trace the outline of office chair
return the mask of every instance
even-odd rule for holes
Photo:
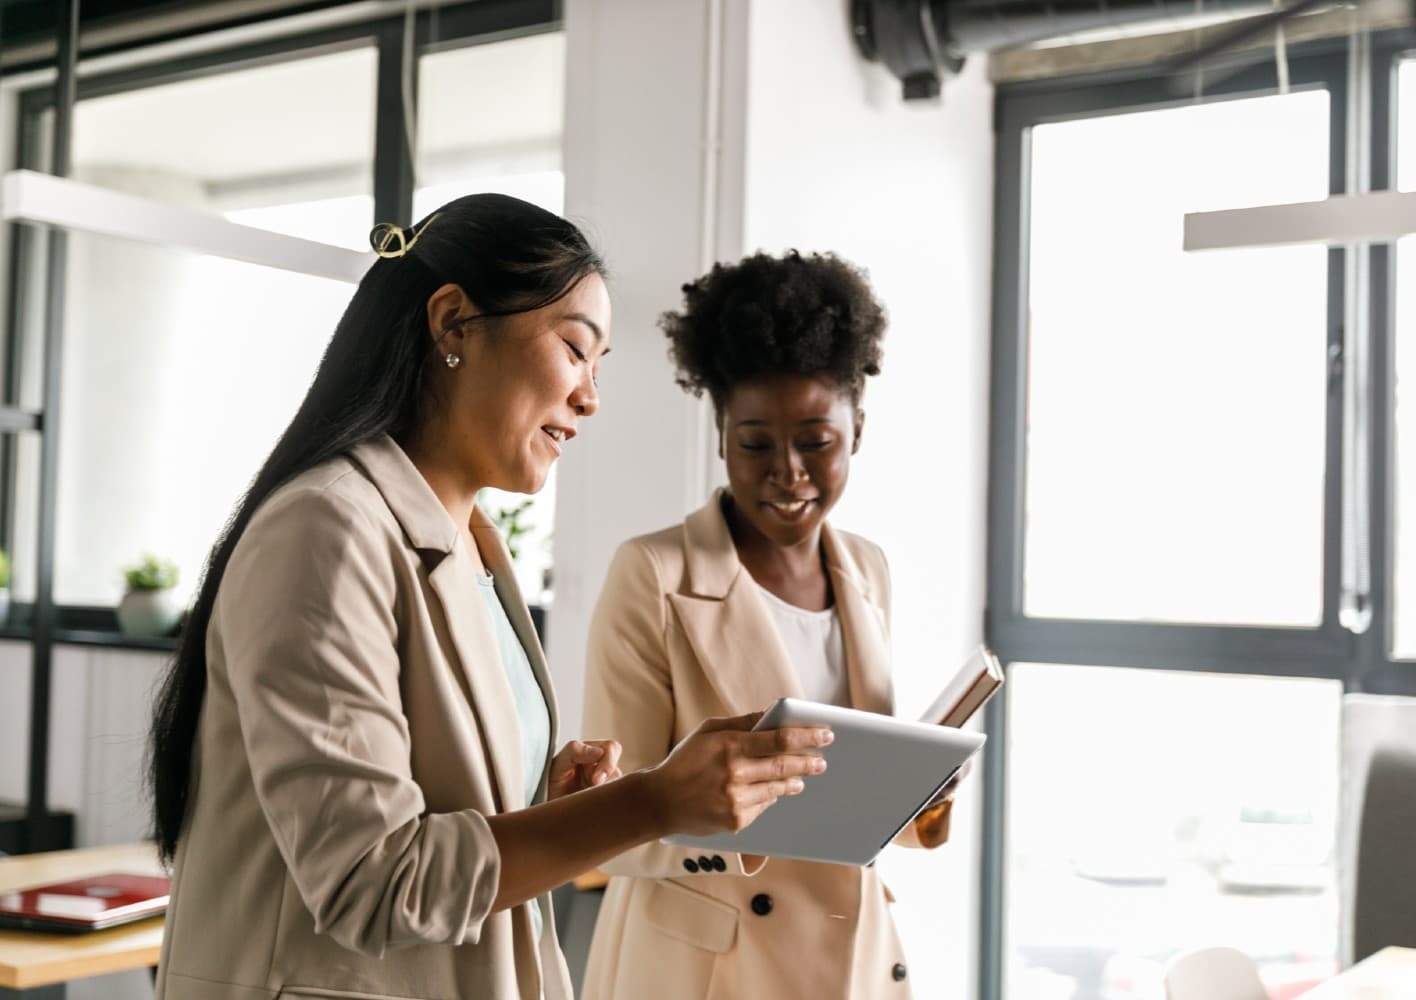
[[[1416,898],[1411,889],[1416,883],[1416,754],[1389,746],[1378,748],[1371,759],[1360,819],[1354,906],[1354,961],[1359,961],[1390,945],[1416,947]]]

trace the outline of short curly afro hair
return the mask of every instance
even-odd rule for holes
[[[708,391],[720,419],[729,394],[737,384],[764,375],[786,374],[829,377],[858,404],[867,376],[879,375],[886,316],[862,271],[834,254],[802,254],[792,249],[779,257],[759,252],[730,265],[716,264],[708,274],[683,286],[684,308],[662,314],[658,323],[670,341],[670,356],[677,368],[676,383],[697,397]]]

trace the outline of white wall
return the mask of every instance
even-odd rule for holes
[[[992,94],[979,59],[946,87],[942,105],[904,107],[895,80],[858,59],[851,44],[844,5],[810,0],[739,0],[657,3],[653,0],[584,0],[567,5],[566,210],[589,224],[613,267],[614,349],[602,379],[603,409],[562,461],[556,537],[557,595],[551,619],[550,657],[569,732],[580,715],[585,627],[612,549],[625,537],[674,522],[699,503],[721,475],[704,415],[675,388],[655,316],[678,302],[679,287],[716,259],[734,259],[753,249],[834,250],[868,268],[891,317],[883,373],[867,396],[867,435],[836,523],[868,535],[888,550],[895,584],[896,687],[902,715],[920,711],[980,637],[984,594],[984,499],[993,173]],[[881,868],[900,901],[896,908],[917,996],[974,996],[976,976],[977,785],[959,802],[953,843],[941,852],[886,855]]]
[[[751,23],[746,249],[832,250],[866,268],[890,316],[881,375],[867,389],[865,433],[849,487],[832,521],[881,543],[890,559],[893,588],[893,645],[898,713],[917,717],[981,638],[984,597],[988,350],[990,323],[993,164],[992,95],[982,59],[972,59],[962,78],[946,82],[942,103],[917,107],[902,104],[898,80],[857,58],[841,12],[812,0],[758,0]],[[977,779],[961,792],[949,847],[933,853],[892,850],[879,863],[898,900],[895,910],[917,996],[972,997],[977,980],[977,872],[981,796]]]
[[[709,422],[705,406],[689,399],[674,385],[663,336],[654,325],[659,313],[676,305],[681,284],[703,270],[716,254],[737,255],[741,205],[731,193],[721,194],[714,175],[720,160],[742,167],[740,118],[715,127],[723,51],[741,58],[746,5],[730,1],[722,27],[734,43],[719,50],[709,43],[709,0],[579,0],[566,6],[565,30],[567,47],[565,138],[566,214],[584,226],[609,261],[613,304],[612,353],[601,368],[601,412],[585,424],[559,464],[555,535],[555,602],[548,621],[548,647],[566,739],[578,733],[583,691],[583,644],[591,611],[614,548],[626,538],[675,523],[707,493]]]

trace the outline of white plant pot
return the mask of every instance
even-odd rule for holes
[[[116,610],[121,631],[128,636],[138,638],[164,637],[170,635],[180,619],[182,608],[175,597],[171,589],[159,591],[130,591],[125,594]]]
[[[8,624],[11,601],[10,591],[8,587],[0,587],[0,628]]]

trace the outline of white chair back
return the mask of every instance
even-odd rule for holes
[[[1215,947],[1188,953],[1175,960],[1168,969],[1165,980],[1167,1000],[1267,1000],[1267,992],[1259,976],[1257,966],[1249,956],[1232,948]]]

